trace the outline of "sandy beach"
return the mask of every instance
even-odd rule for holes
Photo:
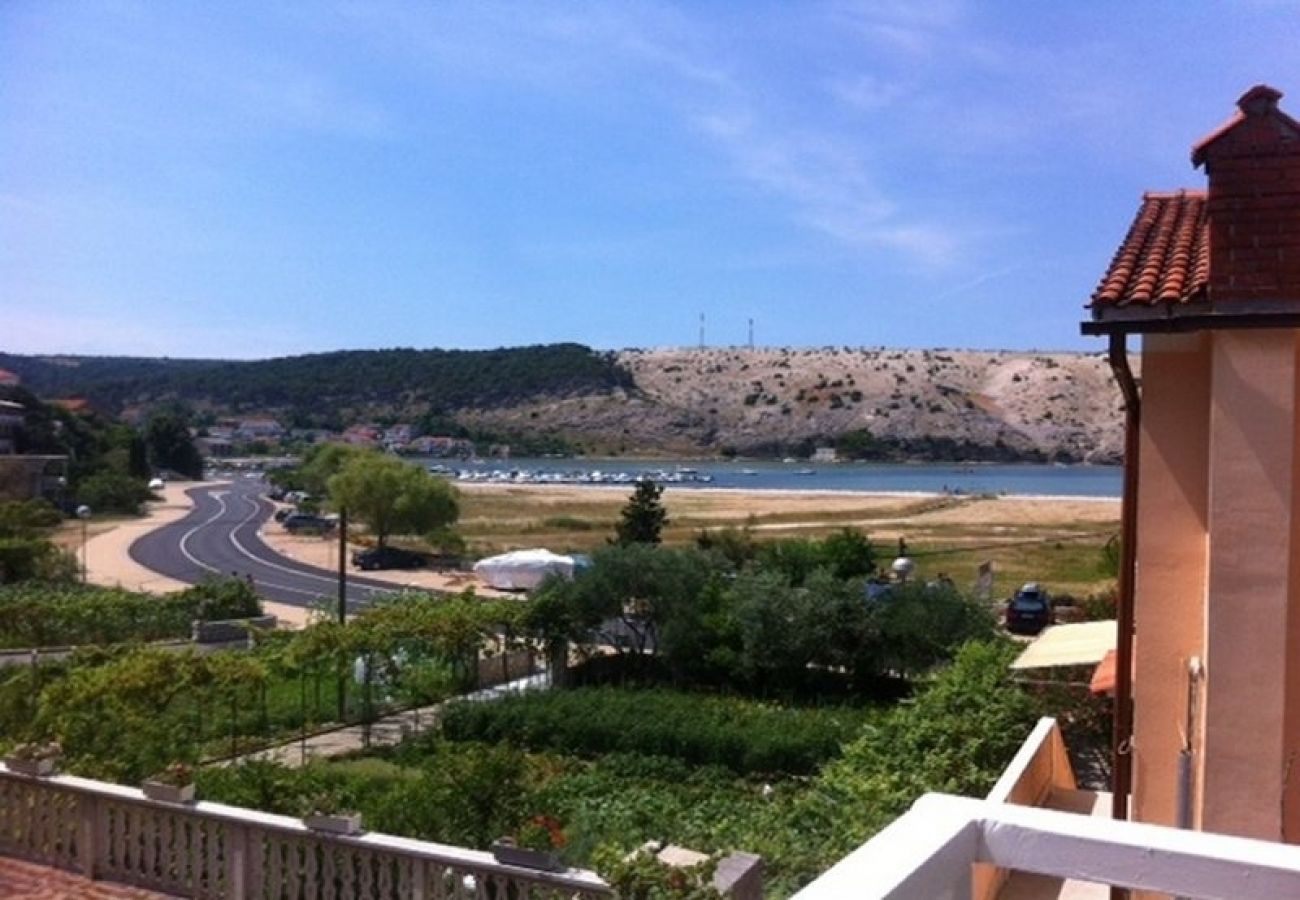
[[[854,525],[878,531],[883,524],[915,529],[929,525],[996,526],[1105,525],[1119,522],[1119,499],[1102,497],[1005,495],[996,497],[929,493],[872,493],[849,491],[744,490],[708,488],[668,489],[662,495],[671,520],[697,522],[701,525],[754,523],[754,527],[771,531]],[[537,519],[550,513],[576,509],[618,512],[631,492],[624,486],[458,484],[466,503],[461,522],[470,530],[489,517],[497,523],[512,517],[506,510],[514,508],[513,518]]]

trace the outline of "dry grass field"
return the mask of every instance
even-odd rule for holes
[[[924,577],[945,573],[962,585],[973,584],[980,563],[993,561],[996,591],[1004,593],[1026,580],[1041,580],[1057,593],[1085,594],[1101,588],[1113,579],[1104,572],[1102,547],[1118,530],[1119,503],[1112,500],[1010,497],[900,496],[842,493],[668,489],[663,494],[669,517],[665,543],[689,544],[702,529],[726,527],[749,528],[757,540],[796,536],[815,537],[845,527],[856,527],[871,537],[887,561],[896,553],[898,538],[904,538]],[[475,554],[530,547],[546,547],[558,552],[590,550],[608,541],[630,490],[586,487],[462,485],[461,529]]]

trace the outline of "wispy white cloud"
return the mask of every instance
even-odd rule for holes
[[[957,28],[963,18],[965,4],[954,0],[930,0],[926,2],[910,2],[906,0],[840,0],[829,5],[831,16],[843,26],[857,32],[879,49],[911,57],[930,56],[939,51],[942,35]]]
[[[690,8],[644,2],[615,5],[596,3],[559,7],[534,7],[526,17],[507,5],[478,4],[471,20],[448,8],[349,4],[342,8],[350,24],[387,51],[400,46],[412,65],[519,84],[533,90],[580,90],[594,81],[622,80],[637,92],[659,92],[660,100],[704,148],[725,164],[730,175],[786,206],[790,220],[844,245],[896,253],[926,268],[947,265],[959,257],[968,240],[959,228],[943,220],[920,220],[885,190],[859,134],[840,132],[815,116],[794,113],[769,74],[757,70],[734,34],[719,32],[717,22],[692,15]],[[833,6],[832,18],[852,20],[859,27],[880,24],[920,35],[951,27],[957,14],[945,3],[921,13],[901,3]],[[863,108],[893,102],[905,86],[856,71],[829,79],[843,100]],[[897,33],[893,39],[903,42],[914,39]]]
[[[798,220],[845,244],[899,252],[926,266],[944,266],[954,261],[962,249],[962,239],[953,229],[935,224],[909,220],[875,184],[860,159],[843,142],[827,135],[805,133],[793,135],[768,131],[761,121],[751,116],[702,115],[697,124],[730,159],[740,177],[793,205]]]

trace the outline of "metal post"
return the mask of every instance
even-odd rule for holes
[[[340,625],[346,624],[346,577],[347,519],[347,513],[346,508],[341,508],[339,516],[338,571],[337,579],[338,583],[338,621]]]
[[[347,510],[342,506],[339,513],[338,578],[338,605],[337,610],[338,622],[341,626],[346,624],[347,607],[346,586]],[[338,685],[338,719],[341,725],[347,722],[347,708],[346,701],[348,674],[345,666],[339,674]]]
[[[76,513],[77,517],[81,520],[81,578],[83,585],[88,581],[87,570],[88,569],[87,558],[88,521],[93,512],[88,505],[84,505],[77,506]]]

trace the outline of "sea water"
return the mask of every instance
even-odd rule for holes
[[[1057,496],[1118,498],[1122,490],[1122,468],[1113,466],[1020,464],[1013,465],[932,463],[922,464],[822,463],[807,461],[616,459],[573,458],[561,459],[517,458],[467,461],[442,459],[420,459],[421,463],[437,469],[446,469],[469,480],[504,483],[557,483],[607,485],[629,484],[641,476],[670,482],[675,489],[722,488],[753,490],[886,492]]]

